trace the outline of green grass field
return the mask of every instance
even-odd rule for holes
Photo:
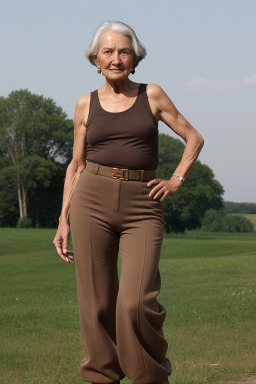
[[[255,282],[256,270],[256,233],[234,234],[190,232],[184,235],[174,236],[166,236],[164,240],[160,265],[162,284],[161,292],[158,297],[159,302],[166,307],[167,314],[164,326],[164,332],[169,344],[168,356],[173,364],[173,373],[169,378],[170,384],[218,384],[237,383],[242,379],[256,374],[256,353],[255,346],[256,324],[255,320],[256,300]],[[55,253],[52,241],[56,230],[32,229],[0,229],[1,246],[0,251],[0,273],[1,299],[0,318],[1,368],[0,383],[13,384],[55,384],[59,383],[68,384],[82,383],[79,373],[79,365],[83,355],[80,338],[80,327],[76,293],[75,264],[66,265]],[[125,378],[121,383],[128,384],[129,380]]]

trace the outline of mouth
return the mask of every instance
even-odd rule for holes
[[[110,71],[115,73],[119,73],[123,71],[123,69],[117,68],[112,68],[114,69],[109,69]]]

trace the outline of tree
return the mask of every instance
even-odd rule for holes
[[[58,170],[58,164],[62,163],[66,164],[71,157],[72,149],[73,123],[62,110],[52,99],[30,93],[28,90],[12,91],[6,98],[0,96],[0,152],[2,159],[0,173],[0,184],[5,178],[15,189],[18,197],[19,213],[20,219],[28,215],[28,195],[39,186],[46,188],[50,185],[52,177]],[[8,179],[8,174],[11,175]]]
[[[212,170],[206,165],[197,160],[191,172],[179,191],[174,196],[168,196],[163,203],[164,209],[165,229],[167,233],[172,232],[184,232],[185,229],[194,229],[201,226],[202,219],[206,210],[212,208],[217,210],[223,208],[222,196],[224,192],[223,188],[219,182],[214,177]],[[157,171],[157,176],[165,179],[169,179],[176,168],[181,159],[185,146],[179,139],[175,139],[165,134],[159,134],[159,163]]]
[[[17,197],[17,193],[14,188],[15,184],[15,176],[11,171],[11,167],[8,166],[8,159],[4,158],[0,158],[0,226],[5,227],[11,226],[15,226],[17,222],[17,219],[19,215],[19,209]]]

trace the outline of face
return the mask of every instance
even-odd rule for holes
[[[134,64],[134,60],[135,56],[132,47],[131,39],[127,36],[111,31],[106,31],[102,36],[100,41],[98,53],[94,60],[97,67],[100,66],[103,75],[107,78],[111,80],[119,80],[124,79],[128,77],[132,69]]]

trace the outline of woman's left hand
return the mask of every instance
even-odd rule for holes
[[[159,198],[161,195],[160,202],[164,201],[166,197],[170,195],[174,195],[179,189],[181,187],[182,183],[177,177],[172,177],[168,180],[167,180],[159,178],[150,180],[147,184],[148,187],[154,186],[151,190],[148,196],[155,200]]]

